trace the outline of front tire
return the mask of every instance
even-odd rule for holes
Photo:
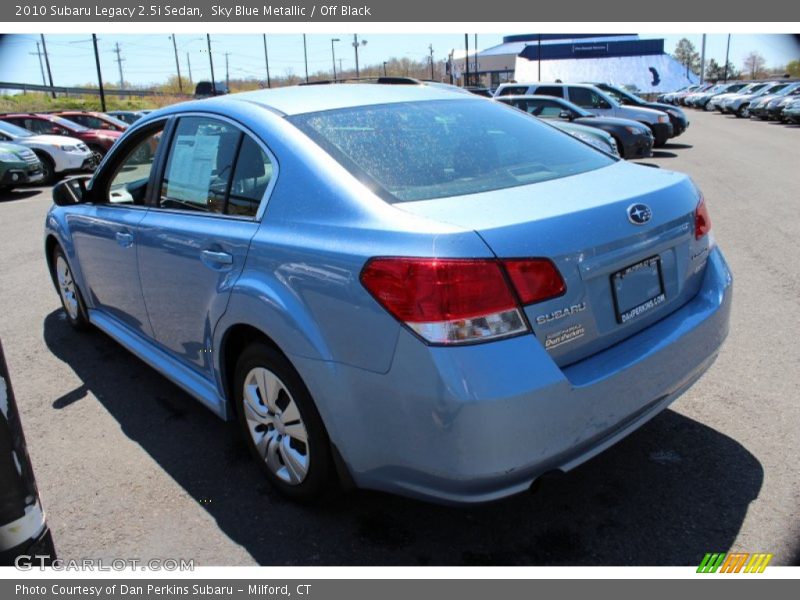
[[[47,185],[54,184],[57,178],[54,161],[49,156],[42,153],[35,153],[41,162],[43,174],[42,184]]]
[[[749,105],[745,104],[745,105],[740,106],[735,113],[736,117],[738,118],[742,118],[749,117]]]
[[[310,502],[322,496],[334,482],[334,470],[329,439],[323,423],[309,392],[296,371],[282,354],[266,343],[258,342],[247,347],[238,359],[235,371],[235,399],[238,422],[246,443],[270,483],[283,495],[299,502]]]
[[[82,296],[75,280],[66,256],[61,247],[57,245],[53,250],[52,265],[53,270],[52,274],[58,290],[64,312],[69,323],[75,330],[82,331],[89,327],[89,322],[85,305]]]

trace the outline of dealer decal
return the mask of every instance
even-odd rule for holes
[[[564,330],[548,335],[545,340],[545,348],[549,350],[571,342],[584,336],[585,332],[585,327],[581,324],[575,324]]]

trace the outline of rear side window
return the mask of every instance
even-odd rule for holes
[[[540,86],[535,89],[534,93],[537,95],[543,95],[552,96],[560,98],[564,97],[563,87],[559,86]]]
[[[252,217],[256,216],[261,201],[268,187],[273,175],[273,166],[268,156],[260,146],[249,136],[245,135],[243,140],[234,171],[232,183],[228,200],[227,214]]]
[[[524,95],[528,91],[528,86],[508,86],[501,89],[498,96],[517,95]]]
[[[466,99],[384,104],[297,115],[288,118],[353,174],[389,202],[424,200],[477,193],[524,185],[576,174],[610,165],[614,160],[528,116],[495,103],[477,99]]]

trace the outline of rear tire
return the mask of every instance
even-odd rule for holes
[[[80,331],[88,329],[89,323],[86,307],[65,254],[60,246],[56,245],[53,250],[52,261],[52,275],[58,290],[64,312],[69,323],[75,330]]]
[[[323,423],[309,392],[296,371],[284,356],[272,346],[257,341],[246,348],[237,361],[234,379],[234,396],[238,422],[246,443],[266,477],[279,493],[298,502],[310,502],[318,499],[333,485],[335,472],[329,439]]]

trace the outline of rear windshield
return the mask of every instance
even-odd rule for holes
[[[483,99],[415,102],[367,106],[291,116],[289,120],[330,154],[354,175],[389,202],[418,201],[498,190],[579,174],[612,164],[616,160],[518,110]]]

